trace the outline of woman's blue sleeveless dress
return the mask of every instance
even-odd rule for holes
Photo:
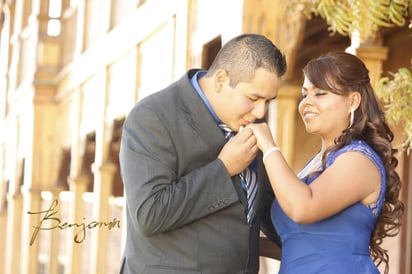
[[[276,201],[272,204],[271,214],[272,220],[282,240],[282,253],[279,274],[350,274],[380,274],[370,257],[369,250],[370,237],[384,202],[384,196],[386,188],[386,173],[381,159],[375,151],[363,141],[355,141],[350,144],[329,155],[327,160],[326,167],[330,166],[341,153],[349,151],[357,151],[362,153],[372,160],[379,170],[381,178],[381,191],[377,203],[372,206],[368,207],[359,202],[347,208],[341,212],[324,220],[310,224],[298,224],[293,221],[285,214]],[[305,183],[310,184],[314,178]],[[306,182],[306,177],[300,179]]]

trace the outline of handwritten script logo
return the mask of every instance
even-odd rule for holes
[[[61,230],[72,227],[79,228],[74,235],[74,242],[78,243],[82,243],[85,239],[86,235],[86,229],[100,228],[105,227],[109,230],[115,227],[120,228],[120,221],[115,218],[110,222],[93,221],[87,224],[83,222],[81,223],[73,223],[63,222],[58,218],[53,216],[58,213],[58,200],[54,200],[51,204],[48,210],[36,212],[32,212],[28,211],[28,214],[33,215],[44,214],[44,215],[39,224],[35,226],[33,226],[34,230],[31,238],[30,245],[33,245],[37,237],[40,230],[46,230],[61,229]],[[49,226],[43,223],[46,222],[49,221]]]

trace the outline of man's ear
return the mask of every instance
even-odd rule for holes
[[[220,92],[224,83],[228,78],[228,75],[226,71],[222,69],[218,69],[215,74],[215,90],[218,92]]]

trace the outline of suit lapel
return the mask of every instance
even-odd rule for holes
[[[204,103],[191,84],[189,79],[196,71],[191,70],[187,76],[179,82],[183,86],[179,90],[181,93],[182,105],[181,105],[187,124],[196,132],[199,137],[199,141],[204,142],[207,147],[211,149],[208,150],[208,157],[215,159],[226,142],[223,132],[218,126]],[[246,194],[242,187],[239,176],[235,176],[232,178],[240,201],[245,207],[246,211],[247,205]]]
[[[198,70],[190,70],[186,76],[178,82],[181,86],[179,89],[180,98],[182,103],[181,106],[183,114],[184,113],[187,124],[194,130],[199,137],[199,141],[204,142],[210,150],[210,156],[216,157],[217,154],[221,149],[225,143],[224,136],[204,103],[190,82],[190,79]]]

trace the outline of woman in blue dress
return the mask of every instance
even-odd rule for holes
[[[383,263],[384,274],[389,272],[389,254],[381,245],[383,237],[396,235],[399,231],[404,207],[399,198],[401,184],[400,179],[395,169],[398,162],[394,155],[396,151],[391,145],[393,135],[386,122],[382,111],[373,92],[367,68],[361,60],[352,54],[341,52],[327,54],[309,62],[304,69],[305,78],[302,89],[302,99],[299,105],[299,112],[304,122],[307,132],[320,136],[322,142],[319,152],[313,156],[297,176],[293,172],[278,149],[266,123],[249,125],[257,139],[258,148],[263,152],[263,161],[276,197],[271,210],[272,220],[282,240],[282,251],[280,269],[280,274],[316,274],[320,273],[345,274],[379,274],[378,266]]]

